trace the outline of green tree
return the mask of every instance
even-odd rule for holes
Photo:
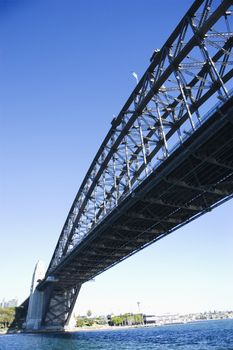
[[[85,326],[85,319],[80,317],[77,317],[76,321],[76,325],[77,327],[81,327]]]
[[[89,327],[89,326],[93,326],[94,322],[95,323],[94,319],[88,318],[86,318],[85,321],[85,325]]]
[[[143,319],[142,314],[136,314],[134,315],[133,316],[134,320],[133,321],[134,324],[139,325],[137,324],[142,324],[143,323]]]
[[[14,320],[15,316],[15,309],[14,307],[10,307],[8,308],[0,308],[0,327],[3,328],[8,328]]]
[[[111,320],[115,326],[118,326],[123,324],[123,322],[124,318],[121,316],[113,316],[111,319]]]

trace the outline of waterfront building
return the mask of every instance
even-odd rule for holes
[[[145,315],[144,313],[143,318],[143,323],[146,325],[156,324],[156,320],[157,320],[155,315]]]

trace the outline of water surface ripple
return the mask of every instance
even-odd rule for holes
[[[183,350],[233,350],[233,320],[221,320],[217,321],[212,321],[191,323],[183,325],[174,325],[157,327],[125,329],[101,331],[81,332],[77,332],[61,334],[12,334],[0,336],[0,350],[101,350],[151,350],[149,349],[168,350],[176,349]]]

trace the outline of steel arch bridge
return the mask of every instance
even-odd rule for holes
[[[177,26],[160,50],[155,50],[150,60],[150,65],[123,107],[118,116],[112,120],[110,129],[98,151],[83,181],[71,208],[61,233],[45,277],[37,286],[37,292],[43,294],[43,305],[40,312],[39,328],[63,328],[68,322],[82,284],[126,258],[231,198],[233,194],[233,106],[232,101],[233,53],[232,0],[196,0]]]

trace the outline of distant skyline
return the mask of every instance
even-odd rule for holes
[[[140,79],[149,64],[149,60],[154,49],[160,48],[193,2],[191,0],[176,2],[172,0],[163,1],[145,0],[98,0],[46,0],[32,2],[25,0],[0,2],[1,29],[0,48],[0,116],[1,126],[0,149],[0,192],[1,232],[0,255],[0,300],[18,297],[19,303],[28,297],[35,263],[40,259],[48,266],[63,225],[76,194],[91,162],[110,127],[113,116],[118,114],[136,84],[131,72],[136,72]],[[141,311],[161,314],[166,312],[177,313],[198,312],[212,310],[233,310],[233,281],[232,277],[233,259],[233,222],[232,218],[233,202],[230,201],[140,252],[82,286],[75,310],[76,314],[85,314],[89,308],[95,314],[137,312],[139,301]]]

